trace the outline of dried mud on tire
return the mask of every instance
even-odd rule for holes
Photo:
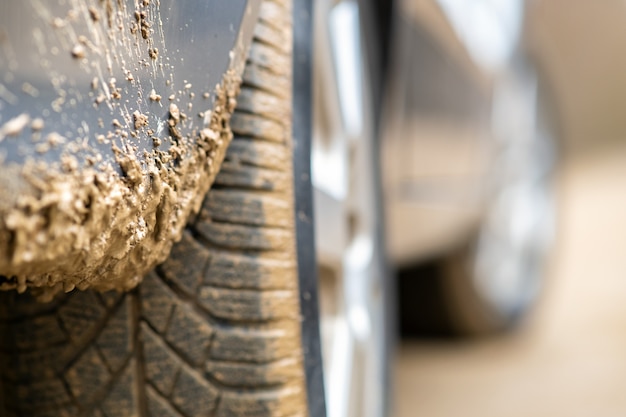
[[[290,80],[291,10],[287,1],[263,2],[237,108],[231,122],[235,136],[213,187],[197,216],[191,222],[168,260],[147,276],[142,284],[129,293],[77,291],[57,296],[50,304],[37,303],[28,293],[0,292],[0,415],[8,417],[81,416],[110,417],[135,416],[169,417],[222,416],[306,416],[293,210],[293,178],[290,137]]]

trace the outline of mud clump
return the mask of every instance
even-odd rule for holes
[[[150,92],[149,97],[149,98],[151,101],[160,102],[162,97],[158,94],[156,92],[153,88]]]
[[[135,130],[139,130],[139,129],[148,125],[148,117],[136,110],[133,114],[134,126]]]
[[[178,107],[175,103],[171,103],[169,107],[169,122],[168,122],[171,127],[175,127],[179,122],[181,113]]]
[[[45,123],[43,119],[41,118],[37,118],[33,120],[31,124],[31,129],[34,131],[41,131],[45,127]]]
[[[2,141],[5,137],[10,136],[19,136],[22,132],[25,127],[29,124],[31,119],[29,115],[25,113],[23,113],[18,116],[6,122],[0,129],[0,141]]]
[[[94,22],[98,22],[100,19],[100,12],[95,7],[91,6],[88,9],[89,14],[92,21]]]
[[[156,149],[139,160],[130,147],[113,145],[122,175],[111,166],[78,168],[72,158],[63,158],[64,164],[56,169],[38,164],[11,166],[7,171],[18,177],[19,189],[30,189],[29,193],[19,192],[19,198],[0,207],[0,274],[11,278],[0,283],[0,290],[16,289],[21,292],[32,287],[42,299],[50,299],[56,292],[92,288],[99,290],[129,290],[138,284],[147,272],[166,259],[174,242],[179,241],[189,215],[198,212],[203,197],[213,182],[232,136],[229,121],[235,105],[241,77],[229,71],[221,85],[217,87],[215,104],[205,126],[192,131],[173,146],[180,158],[172,158],[171,153]],[[178,129],[185,120],[177,105],[171,102],[169,109],[168,124],[183,138]],[[134,128],[150,130],[148,118],[136,110],[133,114]],[[47,140],[51,147],[65,140],[60,134],[50,134]],[[17,125],[21,129],[28,125],[31,117],[22,117]]]
[[[71,54],[73,57],[78,59],[83,58],[86,56],[86,52],[85,47],[81,44],[77,44],[71,49]]]

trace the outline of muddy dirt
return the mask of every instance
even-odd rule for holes
[[[11,278],[0,285],[1,289],[25,290],[29,286],[68,290],[92,287],[100,290],[119,289],[124,290],[134,287],[145,273],[166,258],[174,241],[179,240],[189,214],[197,212],[203,196],[214,179],[232,134],[229,127],[229,119],[234,107],[239,81],[237,76],[229,73],[218,93],[218,99],[205,128],[198,132],[195,146],[183,146],[184,138],[178,131],[174,136],[182,143],[165,151],[157,149],[140,160],[124,148],[114,145],[122,175],[112,169],[85,168],[78,170],[76,163],[68,162],[68,154],[61,169],[52,169],[49,165],[28,164],[24,167],[10,166],[9,170],[23,183],[17,189],[29,189],[31,193],[20,192],[17,201],[4,208],[0,228],[0,272]],[[169,119],[170,129],[175,129],[182,116],[176,106],[172,105]],[[147,121],[138,114],[134,123],[136,129],[146,129]],[[14,179],[1,183],[3,196],[10,193],[6,185],[16,184]]]
[[[5,123],[0,127],[0,142],[7,136],[19,136],[31,120],[28,114],[24,113],[12,119],[11,119]]]
[[[68,59],[77,61],[89,76],[85,82],[95,108],[106,109],[95,127],[82,124],[82,135],[45,130],[50,125],[45,113],[23,113],[0,125],[0,141],[30,141],[40,158],[29,156],[22,162],[0,160],[0,265],[0,290],[33,288],[42,299],[50,299],[56,292],[92,288],[103,290],[129,290],[140,282],[144,274],[167,257],[173,242],[180,240],[187,218],[198,211],[202,198],[214,180],[232,135],[228,121],[235,107],[243,61],[234,60],[212,96],[200,90],[205,110],[198,118],[189,116],[196,95],[186,80],[176,90],[173,76],[164,72],[166,56],[158,51],[166,51],[158,2],[143,1],[135,4],[135,12],[128,11],[125,2],[108,0],[83,4],[71,1],[72,7],[65,16],[44,16],[62,40]],[[66,106],[79,98],[75,92],[63,87],[63,78],[51,75],[58,97],[50,104],[53,112],[68,112]],[[164,117],[131,104],[135,96],[161,108],[161,94],[166,93],[171,98]],[[135,75],[147,73],[166,79],[167,91],[159,92],[150,86],[146,90]],[[133,64],[117,52],[113,45],[125,45],[136,59]],[[90,29],[86,35],[76,35],[74,26],[80,19]],[[102,157],[102,145],[110,147],[113,158]],[[243,56],[241,38],[235,55]],[[96,138],[90,143],[88,135]],[[114,77],[121,72],[124,78]]]

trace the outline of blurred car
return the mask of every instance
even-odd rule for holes
[[[523,3],[487,1],[392,2],[360,0],[154,1],[58,1],[9,2],[0,7],[0,290],[0,415],[58,416],[284,416],[289,415],[386,416],[389,363],[393,337],[394,284],[388,271],[436,256],[449,256],[436,302],[451,307],[457,332],[487,333],[511,326],[528,308],[540,289],[542,260],[549,242],[553,214],[549,184],[553,153],[536,73],[520,42]]]
[[[524,45],[524,1],[401,0],[396,2],[326,1],[315,2],[315,108],[312,162],[320,285],[322,334],[328,409],[331,416],[384,416],[387,365],[396,304],[390,270],[404,271],[399,295],[405,326],[450,334],[487,335],[514,327],[531,307],[542,287],[545,260],[553,237],[554,207],[551,184],[555,157],[555,119],[547,91]],[[425,276],[413,273],[408,283],[403,279],[414,266],[436,260],[435,275]]]
[[[452,328],[461,333],[487,333],[512,326],[534,300],[541,286],[545,256],[552,240],[554,219],[551,183],[555,157],[556,115],[548,90],[523,45],[524,2],[472,2],[440,1],[438,10],[419,2],[402,2],[409,20],[398,43],[398,72],[392,75],[395,90],[390,101],[388,131],[389,145],[382,150],[388,153],[385,189],[389,189],[387,219],[390,253],[396,264],[402,265],[446,253],[451,254],[441,268],[440,302],[447,304]]]

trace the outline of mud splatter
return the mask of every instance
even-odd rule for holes
[[[67,142],[67,139],[61,135],[55,132],[51,133],[46,136],[46,141],[51,147],[55,147],[58,146]]]
[[[133,116],[134,126],[135,130],[138,130],[143,127],[148,125],[148,117],[138,111],[134,111]]]
[[[42,68],[50,68],[49,78],[56,94],[47,113],[22,114],[0,126],[0,141],[8,136],[19,136],[30,126],[30,142],[36,151],[22,163],[0,162],[0,195],[7,196],[0,199],[0,274],[16,278],[0,282],[0,289],[37,289],[43,298],[50,297],[56,292],[76,289],[127,290],[138,284],[145,273],[166,258],[173,243],[180,238],[187,219],[198,210],[203,196],[213,181],[232,136],[229,124],[239,86],[246,54],[239,50],[240,62],[231,61],[230,69],[213,95],[205,92],[202,97],[213,100],[202,105],[202,121],[188,117],[195,96],[190,81],[174,79],[174,66],[170,65],[157,1],[128,2],[108,0],[83,2],[70,0],[68,13],[56,18],[45,13],[46,7],[39,7],[37,12],[56,38],[38,37]],[[72,116],[81,105],[97,111],[97,120],[78,119],[75,128],[53,131],[56,119],[50,118],[50,111]],[[56,71],[47,60],[52,55],[83,72],[75,79],[68,79],[63,71]],[[165,117],[161,94],[170,99]],[[197,93],[208,90],[205,84]],[[57,156],[39,156],[50,152]]]
[[[91,18],[93,22],[98,22],[100,19],[100,12],[95,7],[91,6],[88,9],[90,17]]]
[[[207,126],[196,133],[196,145],[180,146],[178,152],[185,157],[177,159],[174,165],[163,151],[155,150],[141,161],[131,152],[116,146],[117,162],[124,172],[120,175],[113,169],[77,168],[75,161],[68,157],[58,169],[35,164],[11,168],[12,172],[18,172],[26,186],[34,191],[31,196],[23,195],[0,219],[0,270],[4,275],[17,277],[17,281],[8,281],[0,284],[0,289],[16,289],[23,292],[27,287],[44,288],[43,297],[51,297],[55,292],[92,287],[101,290],[127,290],[138,284],[144,274],[167,257],[173,243],[179,239],[189,214],[198,212],[203,197],[216,175],[232,135],[229,124],[240,82],[239,77],[230,72],[217,90],[216,103]],[[173,103],[170,107],[170,124],[175,126],[182,122],[182,114]],[[61,137],[48,135],[48,143],[59,142]]]
[[[45,127],[45,123],[43,119],[41,118],[37,118],[33,120],[31,124],[31,129],[34,131],[41,131]]]
[[[0,142],[7,136],[19,136],[31,120],[29,114],[23,113],[18,116],[6,122],[0,129]]]
[[[162,97],[158,94],[156,92],[153,88],[150,92],[149,97],[150,100],[153,101],[160,102]]]
[[[71,49],[71,54],[73,57],[78,59],[83,58],[86,56],[86,51],[85,47],[81,44],[77,44]]]

